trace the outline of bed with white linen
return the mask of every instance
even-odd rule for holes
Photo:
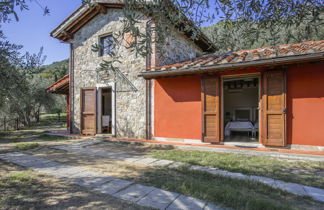
[[[255,128],[252,122],[248,121],[230,121],[232,122],[228,122],[225,127],[225,136],[230,136],[232,131],[240,131],[245,132],[243,131],[249,132],[253,132]]]

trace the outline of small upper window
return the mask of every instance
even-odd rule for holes
[[[109,53],[109,55],[113,54],[114,50],[114,39],[112,35],[108,35],[106,36],[100,37],[100,56],[108,55]]]

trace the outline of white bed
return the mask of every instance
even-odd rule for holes
[[[225,136],[230,136],[232,131],[241,131],[252,132],[255,128],[251,121],[233,121],[232,122],[228,122],[225,127]]]

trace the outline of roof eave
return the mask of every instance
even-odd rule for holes
[[[168,70],[152,71],[142,72],[139,76],[145,79],[152,79],[156,78],[167,77],[187,75],[198,74],[218,72],[220,71],[236,69],[241,69],[251,67],[271,66],[284,65],[290,64],[307,62],[324,60],[324,52],[316,53],[304,55],[299,55],[280,57],[272,58],[268,59],[251,61],[247,62],[233,63],[222,64],[218,64],[211,66],[206,66],[190,68]]]
[[[97,14],[102,13],[106,13],[105,9],[103,8],[122,8],[124,4],[118,3],[98,3],[100,2],[89,5],[90,4],[85,4],[81,6],[61,23],[61,24],[54,29],[50,34],[52,37],[60,40],[64,42],[67,42],[73,38],[73,34],[77,31],[85,24],[96,16]]]
[[[94,4],[91,5],[87,4],[82,5],[50,33],[51,37],[58,39],[64,42],[68,42],[72,40],[75,32],[79,30],[82,26],[92,19],[98,14],[103,12],[102,7],[111,8],[121,8],[125,5],[119,1],[117,1],[114,3],[100,3],[100,1],[94,1]],[[184,15],[186,24],[189,24],[196,28],[200,33],[193,42],[205,52],[214,52],[217,48],[202,31],[195,26],[193,22]],[[190,32],[186,32],[185,35],[190,38]],[[182,26],[177,26],[180,27]]]

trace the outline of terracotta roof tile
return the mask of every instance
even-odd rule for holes
[[[157,67],[154,69],[159,71],[166,70],[182,69],[186,69],[192,67],[202,67],[215,65],[219,64],[234,63],[246,62],[258,60],[267,59],[278,57],[282,57],[303,55],[324,52],[324,39],[319,41],[308,41],[300,43],[294,44],[283,44],[281,45],[264,47],[256,49],[244,50],[222,54],[210,54],[194,59],[190,60],[165,66]]]

